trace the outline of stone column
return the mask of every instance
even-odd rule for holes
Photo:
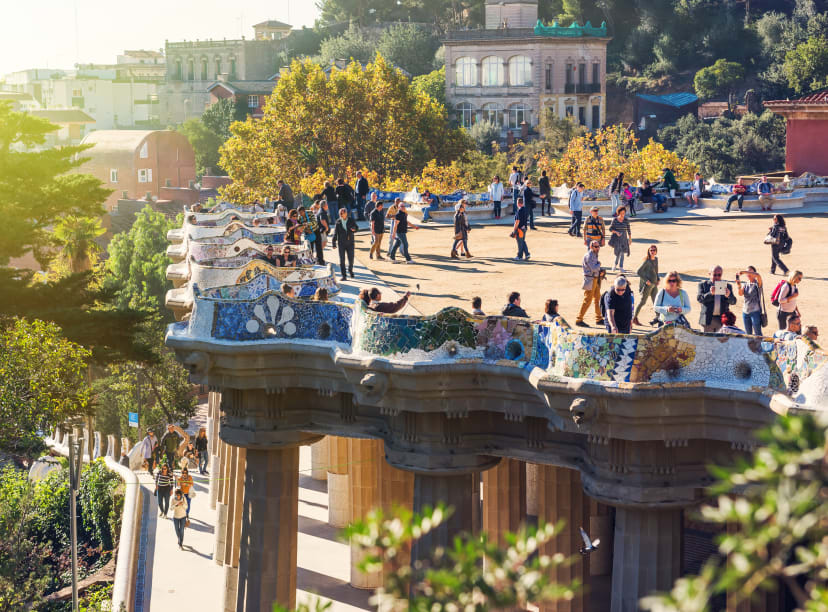
[[[522,461],[507,458],[502,460],[497,466],[483,473],[483,507],[482,530],[489,535],[489,540],[497,543],[502,547],[506,545],[505,533],[517,531],[526,518],[526,464]]]
[[[541,553],[550,556],[560,552],[567,557],[578,556],[583,544],[579,529],[589,524],[589,502],[583,491],[580,473],[571,469],[547,465],[541,465],[538,474],[538,520],[548,523],[555,523],[562,519],[567,523],[560,534],[541,548]],[[588,581],[589,572],[587,557],[581,557],[569,565],[560,565],[551,569],[552,579],[561,584],[566,584],[576,579],[585,585]],[[539,603],[539,611],[544,612],[583,612],[588,609],[588,596],[585,590],[580,590],[571,601],[562,600]]]
[[[591,576],[611,576],[612,568],[613,531],[612,524],[612,507],[590,498],[590,515],[588,532],[592,540],[599,539],[601,543],[598,549],[590,554],[589,563]]]
[[[328,466],[330,457],[329,448],[329,439],[327,436],[318,442],[311,445],[311,477],[315,480],[325,481],[327,478]]]
[[[352,505],[351,521],[355,521],[363,518],[372,510],[379,508],[381,504],[379,481],[379,465],[383,458],[383,440],[352,439],[348,439],[351,464],[349,476]],[[351,547],[351,559],[350,584],[357,588],[372,589],[382,585],[382,572],[376,572],[372,574],[366,574],[358,569],[358,565],[362,558],[359,548],[352,542]]]
[[[780,591],[768,592],[757,589],[752,595],[751,599],[739,601],[733,592],[728,592],[726,598],[726,612],[778,612],[782,611]],[[739,529],[736,524],[729,523],[727,527],[728,534],[739,534]]]
[[[347,526],[350,521],[350,505],[348,479],[349,460],[348,439],[336,436],[329,436],[328,494],[329,498],[329,524],[334,527],[342,528]]]
[[[470,475],[472,482],[472,524],[471,533],[477,534],[480,533],[483,523],[482,513],[481,494],[482,487],[481,482],[481,472],[472,472]]]
[[[239,564],[238,596],[236,610],[240,612],[251,612],[270,609],[275,601],[291,610],[295,607],[296,596],[298,501],[299,447],[264,450],[247,449]]]
[[[379,463],[379,473],[381,504],[381,509],[386,517],[391,516],[396,506],[410,511],[413,507],[414,473],[396,468],[385,460],[385,454],[383,449]],[[410,546],[398,553],[397,560],[384,566],[384,576],[390,574],[409,562],[411,555]]]
[[[221,441],[219,479],[217,496],[216,513],[216,541],[214,557],[214,561],[219,565],[223,565],[225,561],[224,556],[225,552],[226,534],[226,530],[228,515],[229,491],[231,479],[230,477],[232,458],[232,453],[235,448]]]
[[[433,549],[439,546],[448,546],[456,535],[462,532],[473,532],[472,499],[472,480],[468,472],[456,474],[415,473],[414,484],[413,510],[417,513],[422,512],[425,506],[434,507],[440,503],[454,508],[453,514],[440,525],[414,543],[412,550],[412,561],[427,559],[431,556]]]
[[[527,515],[538,516],[538,479],[541,466],[537,464],[526,462],[526,511]]]
[[[612,612],[634,612],[638,610],[638,602],[640,598],[656,591],[669,591],[681,572],[682,520],[682,509],[653,510],[649,509],[616,507],[612,578]]]
[[[208,434],[208,451],[210,455],[208,468],[209,472],[209,487],[208,491],[210,507],[212,509],[216,509],[217,505],[221,473],[221,460],[219,455],[224,445],[219,436],[220,430],[220,394],[212,391],[209,396],[211,405],[211,417],[209,421],[212,430]]]
[[[238,448],[235,454],[235,478],[229,485],[229,501],[227,513],[224,560],[225,580],[225,589],[224,608],[225,612],[235,612],[237,603],[237,595],[242,517],[242,513],[244,498],[244,478],[247,452],[245,448]]]

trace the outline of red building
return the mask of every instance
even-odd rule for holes
[[[774,112],[786,118],[787,122],[786,149],[786,170],[795,176],[807,171],[820,176],[828,176],[828,153],[825,145],[828,140],[828,88],[794,100],[778,100],[765,102],[765,106]]]
[[[266,97],[270,95],[275,87],[277,80],[251,81],[235,81],[219,80],[210,85],[207,89],[211,96],[210,104],[215,103],[222,99],[231,98],[245,107],[250,115],[257,119],[262,117]],[[274,75],[274,80],[279,75]]]

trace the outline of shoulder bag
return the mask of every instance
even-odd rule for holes
[[[765,328],[768,324],[768,318],[766,309],[765,304],[763,287],[759,286],[758,288],[760,293],[761,299],[760,327]]]

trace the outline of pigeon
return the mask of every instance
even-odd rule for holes
[[[585,545],[584,548],[580,549],[580,553],[585,556],[594,551],[597,550],[600,544],[600,539],[591,540],[589,536],[581,526],[580,533]]]

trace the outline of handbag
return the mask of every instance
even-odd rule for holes
[[[773,234],[773,232],[769,232],[766,236],[764,240],[764,244],[770,245],[774,245],[778,243],[778,237]]]
[[[768,318],[765,305],[763,288],[759,287],[761,299],[760,326],[764,328],[768,325]]]
[[[459,232],[454,235],[454,240],[462,240],[463,236],[461,232]]]
[[[191,500],[195,498],[196,496],[196,492],[194,488],[191,488],[187,495]]]

